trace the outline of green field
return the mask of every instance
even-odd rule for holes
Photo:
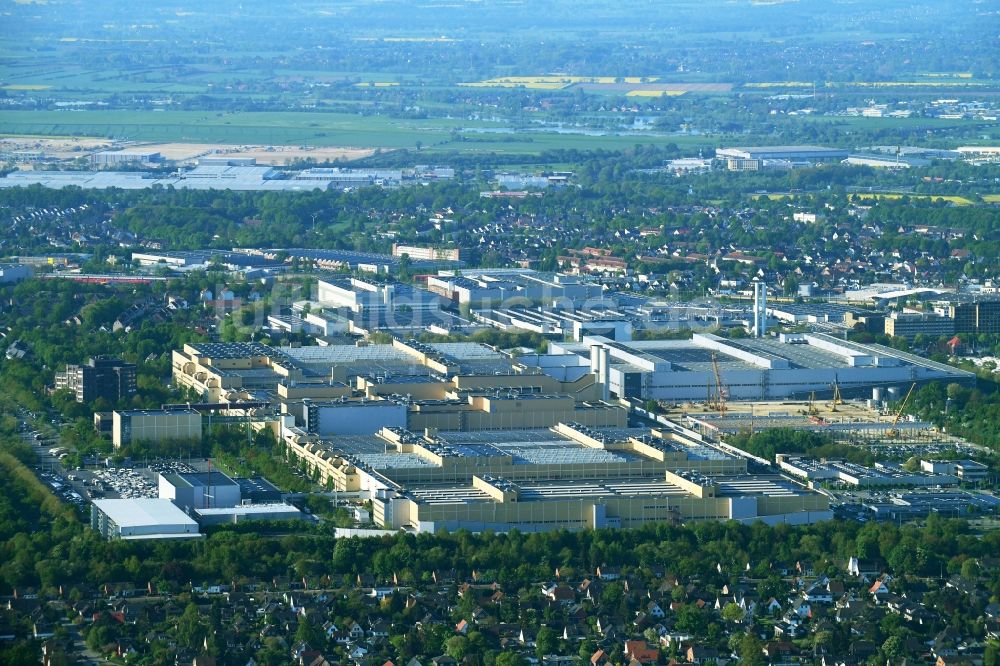
[[[861,130],[899,129],[910,130],[926,129],[931,130],[974,125],[979,121],[967,119],[950,119],[917,117],[901,118],[885,117],[881,118],[854,116],[828,116],[806,115],[797,117],[804,122],[820,124],[829,124]]]
[[[885,193],[855,193],[853,196],[866,200],[873,199],[898,200],[905,198],[912,200],[939,201],[943,201],[960,206],[973,205],[974,202],[968,198],[954,195],[935,195],[913,194]]]
[[[224,113],[196,111],[0,111],[0,133],[16,135],[93,137],[162,142],[336,146],[366,148],[413,148],[420,144],[423,151],[459,151],[471,153],[537,154],[551,149],[612,150],[625,148],[638,144],[675,144],[689,146],[709,145],[713,139],[703,136],[592,136],[551,132],[485,134],[474,131],[505,127],[496,123],[448,119],[400,119],[383,116],[322,112],[252,112]]]

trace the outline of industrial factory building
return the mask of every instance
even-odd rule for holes
[[[91,509],[91,527],[109,539],[135,540],[177,538],[196,538],[200,537],[198,524],[167,499],[134,498],[132,499],[94,499]]]
[[[604,293],[601,285],[577,276],[539,272],[528,269],[480,269],[476,270],[465,270],[459,275],[452,271],[444,271],[427,279],[427,289],[431,292],[443,296],[455,304],[468,304],[478,308],[492,305],[511,306],[537,304],[562,307],[591,307],[604,302]]]
[[[198,411],[187,409],[175,410],[142,410],[114,411],[112,415],[112,442],[116,449],[134,442],[200,441],[202,434],[202,417]]]
[[[292,456],[338,490],[372,499],[375,523],[424,533],[445,529],[537,531],[610,527],[635,527],[655,521],[727,520],[806,523],[831,517],[827,498],[775,474],[750,472],[747,459],[731,453],[678,426],[650,430],[639,428],[592,428],[576,423],[561,423],[551,428],[470,432],[422,432],[388,428],[368,437],[336,437],[326,442],[292,427],[282,432]]]
[[[732,147],[716,149],[716,157],[720,159],[767,160],[817,161],[839,161],[847,158],[849,154],[846,150],[816,146],[805,145],[801,146],[774,146],[752,147]]]
[[[735,400],[774,400],[805,396],[813,392],[829,392],[836,383],[845,395],[869,395],[871,387],[906,385],[931,379],[971,384],[975,375],[920,357],[877,345],[865,345],[818,334],[785,334],[776,338],[726,339],[710,334],[694,334],[691,340],[622,342],[599,337],[587,338],[581,343],[551,343],[547,355],[522,358],[525,363],[534,363],[544,372],[557,375],[569,372],[593,372],[611,397],[665,400],[670,402],[701,401],[722,389],[728,398]]]
[[[389,170],[367,169],[314,168],[296,171],[276,169],[239,158],[202,158],[195,168],[166,174],[140,171],[16,171],[0,179],[0,188],[39,186],[50,188],[79,187],[83,189],[145,189],[155,187],[202,190],[308,192],[315,190],[335,190],[372,186],[391,187],[450,179],[455,175],[451,168]],[[132,151],[111,151],[95,154],[91,159],[92,164],[99,166],[160,162],[162,158],[158,152]]]
[[[230,508],[241,504],[241,486],[226,475],[217,471],[206,473],[174,473],[158,475],[158,498],[169,500],[182,509],[203,508]]]
[[[240,392],[251,391],[262,400],[270,400],[308,432],[324,436],[374,433],[384,425],[414,429],[467,430],[550,427],[561,421],[575,421],[591,426],[621,426],[628,418],[624,407],[607,402],[594,374],[575,369],[553,375],[478,343],[429,343],[397,338],[390,344],[359,346],[346,345],[282,348],[247,343],[191,344],[174,353],[174,380],[215,402]]]

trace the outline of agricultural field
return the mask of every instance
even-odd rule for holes
[[[546,75],[542,76],[506,76],[475,82],[457,84],[464,87],[511,88],[540,89],[546,90],[563,89],[580,84],[592,84],[601,85],[624,84],[633,85],[637,84],[654,83],[658,81],[658,77],[571,76],[564,75]]]
[[[8,135],[48,136],[89,138],[162,144],[220,144],[232,146],[306,146],[336,150],[345,160],[375,149],[419,148],[423,152],[458,151],[468,153],[535,154],[554,149],[620,150],[637,144],[706,146],[714,142],[710,136],[641,135],[541,127],[520,131],[504,123],[442,118],[408,119],[329,112],[255,112],[215,113],[196,111],[0,111],[0,128]],[[259,148],[255,155],[263,158],[292,159],[293,153],[269,151]],[[317,157],[309,151],[301,151],[293,157]]]
[[[675,97],[690,93],[727,93],[733,89],[733,85],[728,83],[666,82],[657,76],[644,77],[628,76],[621,77],[603,76],[583,76],[545,75],[543,76],[506,76],[474,82],[461,83],[457,86],[471,88],[512,88],[530,90],[581,90],[588,93],[619,95],[634,97]]]
[[[937,98],[984,100],[1000,88],[988,47],[995,36],[962,8],[929,0],[887,0],[865,11],[822,2],[766,4],[720,0],[675,0],[669,12],[650,12],[644,3],[555,0],[530,12],[515,12],[502,3],[375,3],[347,0],[333,7],[318,0],[297,0],[281,5],[255,0],[209,9],[199,3],[139,3],[129,7],[127,21],[113,5],[86,6],[62,0],[9,3],[0,40],[0,133],[64,136],[165,143],[377,149],[535,154],[551,148],[616,149],[642,143],[712,146],[724,141],[771,142],[776,133],[787,141],[849,147],[905,142],[931,134],[937,143],[993,140],[999,128],[969,119],[948,121],[921,117],[921,105]],[[864,99],[909,105],[913,118],[847,118],[838,113]],[[901,24],[938,36],[934,43],[899,40]],[[741,106],[747,98],[757,115],[752,122]],[[819,105],[803,98],[815,88]],[[796,35],[794,40],[774,39],[777,34]]]
[[[952,195],[931,195],[911,194],[889,193],[858,193],[851,196],[866,200],[899,200],[905,198],[912,200],[939,201],[944,201],[959,206],[963,206],[974,205],[973,201],[965,197]]]
[[[755,194],[750,197],[754,200],[761,200],[778,201],[786,199],[794,199],[796,195],[789,193],[770,193],[766,194]]]
[[[950,74],[933,75],[927,75],[924,79],[887,81],[819,81],[815,82],[795,81],[748,82],[741,84],[738,88],[749,90],[815,89],[822,90],[881,89],[933,90],[937,91],[953,89],[958,91],[993,90],[1000,86],[995,80],[972,80],[972,75]],[[931,77],[935,80],[926,80]]]
[[[817,125],[828,124],[856,131],[903,130],[910,132],[917,132],[922,131],[930,133],[946,130],[952,128],[970,127],[978,125],[976,120],[965,118],[903,117],[828,116],[820,115],[801,115],[796,117],[798,121]],[[991,126],[983,127],[983,134],[990,133],[1000,137],[996,124],[992,122]]]
[[[40,112],[0,111],[0,126],[9,134],[94,137],[147,142],[247,144],[258,145],[310,145],[367,148],[376,147],[388,148],[411,147],[418,142],[443,136],[463,126],[459,121],[398,120],[379,116],[362,116],[340,113],[274,112],[128,111],[52,111]]]
[[[868,201],[878,200],[897,201],[905,198],[911,201],[926,201],[933,202],[942,201],[958,206],[974,206],[977,202],[967,197],[955,195],[911,194],[884,192],[864,192],[860,193],[853,193],[848,197]],[[773,201],[792,200],[801,195],[793,193],[782,193],[755,194],[750,196],[754,200],[768,200]],[[1000,194],[985,194],[981,196],[984,203],[1000,203]],[[809,196],[805,192],[802,196]]]

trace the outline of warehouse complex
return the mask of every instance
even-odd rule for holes
[[[413,429],[466,430],[549,427],[561,421],[576,421],[593,426],[621,426],[627,422],[627,410],[606,401],[595,376],[586,371],[570,371],[557,378],[483,345],[472,343],[424,344],[414,340],[397,338],[390,344],[356,346],[346,345],[282,348],[243,343],[190,344],[174,353],[173,371],[176,384],[191,388],[213,404],[235,396],[253,395],[259,401],[270,401],[312,434],[371,434],[387,424]]]
[[[770,465],[718,441],[722,426],[666,421],[653,428],[630,427],[627,401],[703,402],[722,386],[732,400],[780,400],[838,388],[843,395],[872,395],[874,387],[898,388],[926,380],[972,383],[974,375],[885,347],[848,342],[822,333],[767,336],[762,297],[752,313],[758,338],[732,339],[696,332],[690,340],[633,341],[627,317],[565,317],[549,323],[568,334],[575,324],[595,325],[613,337],[576,331],[577,342],[551,342],[547,353],[508,354],[478,343],[425,343],[397,336],[388,344],[275,347],[253,343],[192,343],[173,353],[173,382],[196,391],[208,405],[268,427],[284,442],[291,464],[304,465],[319,483],[345,495],[371,501],[373,522],[386,527],[426,533],[442,529],[542,530],[637,526],[650,521],[726,520],[807,523],[831,517],[828,498],[806,487],[816,473],[800,462],[802,483],[776,472]],[[388,287],[358,292],[356,284],[326,282],[323,297],[350,309],[389,308],[397,294]],[[883,485],[904,478],[900,470],[864,470],[832,463],[823,471],[855,485]],[[198,493],[198,482],[178,480],[171,497]],[[528,317],[532,310],[494,310],[494,316]],[[196,506],[197,515],[222,509],[221,505]]]
[[[83,189],[145,189],[153,187],[200,190],[261,191],[290,191],[335,190],[374,186],[392,187],[409,184],[451,179],[455,172],[449,168],[430,168],[422,167],[398,170],[382,169],[314,168],[298,171],[285,171],[263,166],[237,158],[203,158],[194,169],[167,174],[137,171],[40,171],[30,170],[16,171],[0,179],[0,188],[23,187],[34,185],[50,188],[79,187]],[[150,162],[157,161],[158,153],[131,153],[115,152],[98,154],[92,162],[99,165]]]
[[[819,333],[748,339],[727,339],[697,332],[690,340],[631,341],[599,336],[582,336],[583,342],[552,342],[547,354],[525,354],[515,358],[478,343],[425,343],[398,337],[388,344],[277,347],[248,343],[216,343],[190,344],[173,352],[173,378],[177,385],[191,388],[209,402],[217,402],[234,393],[250,394],[291,405],[307,400],[348,404],[353,400],[396,399],[419,424],[409,423],[411,428],[465,429],[431,421],[429,413],[469,411],[499,412],[502,401],[529,394],[547,410],[558,411],[613,397],[683,401],[700,401],[719,378],[733,400],[774,400],[828,391],[836,384],[844,394],[869,396],[871,387],[890,387],[931,380],[971,383],[973,374],[884,346],[855,343]],[[518,411],[531,411],[522,398]],[[497,422],[494,427],[518,427]]]
[[[629,427],[627,409],[610,398],[620,390],[623,346],[648,344],[586,338],[587,359],[566,348],[551,354],[513,357],[474,343],[428,344],[402,338],[383,345],[274,348],[257,344],[190,344],[174,353],[174,379],[214,401],[247,395],[280,403],[280,414],[266,418],[284,442],[293,464],[304,464],[321,485],[373,502],[373,520],[382,526],[420,532],[456,528],[533,531],[593,527],[634,527],[650,521],[729,520],[802,523],[831,517],[827,498],[803,487],[679,425],[654,429]]]
[[[799,146],[729,147],[716,149],[716,158],[725,162],[730,171],[754,171],[772,167],[785,167],[810,165],[819,162],[838,162],[848,158],[849,154],[847,150],[805,145]]]
[[[454,528],[533,531],[611,527],[634,527],[653,521],[728,520],[803,523],[830,518],[828,499],[774,474],[751,474],[746,458],[730,454],[683,428],[590,428],[577,423],[561,423],[551,428],[515,431],[443,432],[428,430],[421,434],[397,428],[385,428],[370,437],[337,437],[325,441],[292,427],[282,431],[291,455],[340,492],[356,493],[372,499],[374,521],[385,526],[423,532]]]
[[[468,304],[478,307],[501,304],[540,304],[552,306],[577,306],[604,302],[603,289],[600,285],[573,275],[543,273],[528,269],[477,269],[463,271],[460,275],[452,271],[443,271],[427,278],[427,290],[444,297],[454,304]]]
[[[579,342],[586,336],[600,336],[620,341],[629,341],[637,331],[674,331],[687,329],[699,331],[720,328],[744,327],[753,317],[753,311],[745,306],[723,306],[688,303],[647,303],[639,305],[617,305],[612,304],[561,308],[513,306],[476,311],[476,320],[503,331],[528,331],[559,339],[570,339]]]
[[[91,508],[91,527],[110,540],[156,540],[200,537],[200,525],[215,525],[248,521],[301,520],[307,518],[299,509],[282,501],[282,493],[263,478],[233,479],[217,470],[205,473],[181,472],[161,472],[156,475],[156,497],[129,496],[119,499],[94,499]]]
[[[558,375],[571,369],[588,368],[605,382],[607,393],[614,397],[680,401],[701,401],[721,382],[733,400],[773,400],[830,391],[835,383],[843,394],[860,395],[877,386],[898,386],[932,379],[968,384],[974,382],[974,375],[918,356],[897,351],[883,346],[854,343],[824,334],[810,334],[784,334],[776,338],[726,339],[710,334],[694,334],[691,340],[669,341],[622,342],[600,337],[586,337],[582,343],[551,343],[548,354],[531,359],[544,372]]]

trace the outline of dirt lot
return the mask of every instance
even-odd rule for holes
[[[107,149],[112,145],[110,141],[101,139],[75,138],[7,137],[9,138],[0,138],[0,152],[31,151],[39,151],[60,159],[73,159],[84,156],[96,151]]]
[[[217,157],[228,156],[246,158],[255,158],[259,164],[279,166],[287,165],[298,159],[307,159],[311,158],[320,163],[337,159],[352,160],[363,158],[373,153],[371,149],[331,147],[289,146],[203,144],[173,143],[143,144],[143,149],[160,152],[166,159],[174,161],[190,161],[201,157],[212,156]]]
[[[200,157],[213,156],[254,157],[259,165],[285,166],[298,159],[312,159],[319,163],[340,159],[347,161],[359,159],[372,154],[374,150],[365,148],[337,147],[242,145],[181,143],[141,143],[117,144],[107,140],[79,138],[8,137],[0,139],[0,153],[23,151],[37,151],[57,159],[75,159],[98,151],[123,149],[157,151],[167,160],[179,162],[192,162]]]

